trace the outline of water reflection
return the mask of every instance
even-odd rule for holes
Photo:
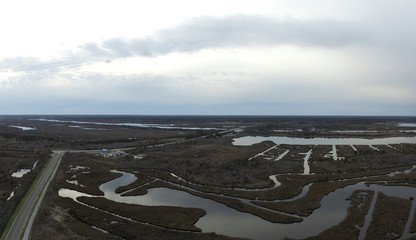
[[[400,137],[378,138],[373,139],[355,138],[298,138],[275,136],[266,137],[260,136],[247,136],[233,139],[233,145],[242,146],[248,146],[266,141],[272,141],[277,144],[302,145],[382,145],[391,144],[412,143],[416,143],[416,137]]]
[[[11,176],[15,178],[22,178],[23,176],[24,175],[30,172],[32,170],[30,169],[21,169],[18,171],[14,172]]]
[[[157,188],[149,189],[147,194],[139,196],[122,196],[114,192],[118,187],[127,185],[133,182],[137,179],[133,174],[115,171],[124,175],[101,185],[100,188],[104,193],[106,198],[116,202],[145,205],[150,206],[168,206],[191,207],[200,208],[206,210],[207,214],[199,219],[196,225],[204,232],[214,232],[228,236],[267,240],[282,239],[285,237],[296,238],[304,238],[310,236],[316,235],[332,226],[336,225],[346,217],[349,201],[345,200],[357,189],[368,190],[381,191],[387,195],[405,198],[416,197],[416,193],[413,188],[400,186],[383,186],[375,184],[367,185],[363,182],[335,190],[322,198],[321,203],[322,207],[316,210],[308,217],[304,218],[304,222],[289,224],[281,224],[269,222],[252,214],[240,212],[215,201],[195,196],[186,192],[167,188]],[[73,190],[61,189],[58,194],[63,197],[70,197],[74,199],[78,196],[94,197]]]
[[[416,127],[416,123],[398,123],[397,125],[401,127]]]

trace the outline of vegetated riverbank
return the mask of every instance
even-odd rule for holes
[[[82,237],[112,239],[120,237],[126,239],[146,238],[171,239],[195,238],[200,239],[234,239],[214,234],[198,233],[199,229],[194,226],[195,221],[205,214],[203,209],[175,207],[159,207],[131,206],[127,204],[115,203],[102,198],[102,193],[91,199],[83,198],[77,199],[83,204],[77,203],[67,198],[58,197],[57,192],[63,186],[84,192],[95,193],[100,184],[120,176],[120,174],[108,172],[110,169],[122,166],[113,159],[103,159],[93,155],[79,154],[69,154],[64,156],[61,167],[52,186],[48,191],[48,198],[38,216],[38,220],[33,232],[33,239],[45,239],[45,233],[47,239],[64,236],[72,238]],[[76,184],[66,181],[76,174]],[[77,177],[90,174],[101,177],[97,178]],[[89,231],[90,227],[95,230]]]
[[[109,239],[122,238],[133,239],[139,236],[162,239],[232,239],[222,235],[196,232],[206,217],[203,213],[204,207],[198,208],[174,206],[169,209],[169,217],[151,207],[143,206],[137,208],[137,214],[149,217],[136,219],[124,211],[130,206],[124,203],[110,204],[98,186],[104,183],[117,178],[122,174],[109,171],[115,169],[134,174],[139,179],[114,191],[123,196],[145,195],[161,187],[175,190],[177,194],[187,193],[207,199],[212,199],[211,203],[223,203],[224,209],[236,209],[235,214],[248,212],[259,223],[283,222],[297,224],[322,209],[321,202],[344,186],[361,181],[375,181],[380,184],[415,186],[414,170],[407,174],[401,173],[391,176],[386,174],[410,169],[415,162],[416,151],[413,144],[370,145],[337,145],[335,158],[333,145],[277,145],[269,141],[250,146],[232,146],[232,138],[259,133],[266,133],[275,135],[308,136],[325,135],[325,131],[316,131],[311,128],[327,127],[333,136],[359,136],[372,137],[404,135],[408,136],[413,133],[402,132],[395,123],[382,121],[372,122],[357,121],[344,126],[327,120],[288,120],[284,123],[273,120],[235,120],[223,120],[196,121],[188,125],[194,127],[236,128],[240,130],[219,134],[212,130],[200,131],[169,129],[136,128],[129,126],[84,124],[80,127],[71,127],[72,122],[37,122],[31,126],[27,120],[12,125],[30,126],[36,129],[23,133],[30,138],[47,136],[50,147],[79,149],[123,147],[135,147],[122,156],[111,156],[77,153],[66,154],[46,199],[33,234],[35,239],[67,237],[78,238],[83,237]],[[57,193],[62,187],[101,197],[81,198],[84,205],[71,199],[59,197]],[[367,202],[363,200],[350,200],[358,202],[357,208],[360,213],[355,218],[348,215],[344,223],[334,226],[328,224],[328,229],[344,229],[354,222],[359,223]],[[312,155],[307,159],[311,175],[304,174],[306,153],[310,151]],[[184,213],[185,217],[177,216],[181,221],[175,222],[175,213]],[[280,202],[279,207],[267,206],[273,202]],[[240,231],[249,231],[250,227],[240,227]],[[380,131],[388,126],[395,131]],[[124,123],[126,119],[113,120],[116,123]],[[357,132],[367,128],[375,132]],[[87,121],[104,121],[98,117]],[[274,176],[278,184],[269,177]],[[24,131],[8,127],[14,131]],[[169,144],[150,147],[162,143]],[[242,126],[246,132],[240,132]],[[352,195],[351,199],[360,197]],[[271,133],[271,129],[279,130]],[[302,207],[296,208],[296,203]],[[410,230],[415,228],[413,223]]]
[[[351,201],[350,206],[347,211],[347,215],[343,221],[336,225],[322,232],[317,236],[307,238],[308,240],[317,239],[338,239],[343,240],[358,239],[360,235],[360,230],[364,225],[365,221],[365,217],[369,210],[374,195],[374,191],[359,190],[355,190],[351,195],[349,199]]]
[[[271,180],[268,185],[262,186],[265,190],[251,188],[241,189],[230,187],[190,181],[180,174],[153,168],[127,168],[123,165],[132,161],[125,157],[104,158],[99,156],[83,154],[68,154],[61,173],[65,172],[58,186],[77,190],[82,192],[91,193],[97,190],[88,190],[90,186],[96,185],[92,189],[97,189],[100,181],[90,182],[86,176],[93,174],[100,175],[97,171],[102,171],[101,176],[110,173],[110,169],[124,169],[136,175],[138,179],[116,191],[120,193],[128,191],[125,195],[145,195],[149,190],[159,187],[166,187],[183,191],[219,202],[243,212],[249,212],[271,222],[295,222],[300,221],[288,215],[283,218],[279,217],[287,213],[295,214],[301,217],[310,215],[316,209],[320,207],[320,202],[323,197],[339,188],[357,183],[359,181],[386,181],[392,183],[399,184],[402,179],[406,178],[408,183],[414,180],[414,173],[410,172],[406,174],[400,173],[412,168],[412,166],[408,166],[384,168],[368,171],[315,173],[311,175],[299,174],[283,174],[276,176],[282,185],[276,188],[268,189],[273,186]],[[270,201],[277,199],[292,198],[299,194],[306,185],[312,183],[304,197],[285,202],[269,203],[253,201],[251,206],[250,201],[242,201],[236,198],[252,200],[261,197]],[[95,226],[108,232],[109,227],[89,220],[88,224]],[[97,203],[93,198],[88,200],[90,205],[103,207],[100,199]],[[77,184],[70,183],[66,180],[76,174],[81,177],[75,177]],[[279,204],[278,212],[266,209],[274,209],[268,204]],[[100,179],[102,183],[120,175],[114,175]],[[80,204],[73,201],[71,205],[65,205],[71,209]],[[298,190],[286,191],[281,191],[285,188]],[[58,207],[62,199],[57,197]],[[121,209],[128,207],[120,203]],[[80,213],[76,213],[77,217],[84,216]],[[387,174],[397,172],[397,174],[391,176]],[[266,208],[256,208],[255,204]],[[123,211],[112,210],[118,214]],[[278,194],[285,192],[286,196]],[[194,221],[191,217],[187,221]],[[268,161],[260,159],[256,161]],[[76,169],[77,173],[70,169]],[[293,206],[295,210],[290,210]],[[342,224],[338,227],[343,228]]]

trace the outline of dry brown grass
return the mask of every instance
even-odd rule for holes
[[[130,184],[125,186],[121,186],[116,189],[115,192],[117,193],[121,193],[132,189],[140,186],[144,184],[150,182],[148,181],[155,180],[153,179],[155,178],[140,174],[135,174],[135,175],[137,178],[137,180]]]
[[[239,211],[244,212],[250,213],[271,222],[280,223],[290,223],[299,222],[303,220],[300,218],[294,217],[279,213],[269,211],[244,203],[238,199],[231,198],[222,196],[214,195],[206,193],[194,191],[187,189],[182,188],[178,186],[172,185],[168,183],[160,181],[156,181],[144,187],[146,189],[164,187],[173,189],[187,192],[193,195],[213,200],[226,205],[231,208],[233,208]],[[136,190],[139,193],[143,192],[143,188],[138,188],[128,194],[128,196],[136,194]]]
[[[366,239],[395,239],[401,236],[403,232],[405,226],[409,215],[411,204],[411,200],[395,197],[391,197],[379,192],[376,203],[373,213],[371,222],[367,231]]]
[[[352,193],[350,197],[351,202],[351,206],[347,209],[347,215],[345,219],[337,225],[330,228],[324,231],[317,236],[307,238],[308,240],[319,239],[332,239],[343,240],[358,239],[360,230],[357,225],[361,227],[364,225],[365,217],[370,207],[372,199],[374,195],[374,191],[367,191],[357,190]]]
[[[200,229],[194,226],[200,217],[206,214],[205,210],[193,208],[172,207],[166,206],[147,206],[132,204],[117,203],[100,197],[96,198],[80,197],[78,200],[91,206],[107,211],[142,222],[173,229],[198,232]]]
[[[415,233],[416,231],[416,210],[413,216],[413,220],[410,226],[409,231],[411,233]],[[411,215],[410,217],[412,217]]]
[[[415,145],[397,145],[403,152],[381,146],[383,152],[377,152],[367,147],[357,156],[352,154],[350,146],[337,146],[339,156],[349,158],[345,161],[335,161],[321,157],[331,150],[331,146],[314,146],[310,166],[315,175],[290,175],[285,173],[303,172],[303,156],[298,154],[308,151],[312,146],[279,146],[279,150],[274,150],[269,153],[277,155],[290,148],[290,155],[278,162],[261,159],[247,161],[248,158],[273,146],[273,142],[265,142],[251,146],[243,147],[233,146],[230,138],[215,137],[155,148],[146,148],[145,146],[158,143],[177,141],[206,134],[206,132],[181,131],[177,130],[143,129],[116,126],[106,127],[106,131],[87,131],[79,129],[68,128],[68,124],[57,125],[39,122],[35,127],[46,130],[26,134],[32,139],[44,136],[53,140],[44,140],[53,147],[80,149],[94,148],[96,149],[129,146],[137,146],[131,153],[143,153],[147,156],[139,161],[133,157],[115,158],[103,158],[78,154],[66,155],[57,177],[57,181],[52,183],[54,188],[45,201],[46,208],[56,206],[62,208],[62,213],[47,211],[43,214],[38,224],[44,232],[37,233],[37,239],[44,239],[44,233],[55,239],[112,239],[116,236],[127,239],[232,239],[227,237],[211,234],[180,231],[143,224],[122,219],[107,213],[81,205],[71,200],[58,197],[56,193],[61,186],[89,193],[103,194],[97,189],[100,184],[120,175],[109,173],[110,169],[124,169],[129,172],[138,170],[141,179],[130,185],[117,189],[122,191],[140,186],[150,179],[159,178],[194,188],[202,192],[187,190],[189,193],[221,202],[240,211],[250,212],[270,221],[279,222],[292,222],[300,220],[245,204],[240,200],[217,195],[222,194],[249,199],[262,199],[269,200],[290,198],[297,195],[306,184],[314,183],[309,194],[303,199],[280,207],[285,211],[291,211],[307,215],[319,206],[320,199],[327,193],[345,185],[355,183],[355,178],[389,173],[399,166],[407,166],[414,161],[416,150]],[[290,133],[298,137],[314,136],[314,132],[308,132],[308,128],[325,129],[365,129],[374,127],[371,122],[351,125],[345,124],[351,120],[340,121],[318,120],[276,123],[271,122],[269,127],[264,125],[247,129],[247,134],[255,135],[270,134],[272,128],[303,128],[303,132]],[[191,221],[195,216],[184,219],[187,224],[171,223],[162,217],[163,211],[140,210],[129,212],[130,206],[120,205],[112,205],[106,200],[102,199],[92,204],[131,216],[145,212],[146,218],[154,223],[161,218],[168,227],[175,224],[186,229],[192,230]],[[322,236],[340,236],[348,233],[351,222],[362,223],[362,214],[368,201],[360,209],[353,204],[359,204],[361,200],[352,196],[352,205],[345,220],[339,226],[322,233]],[[91,167],[88,173],[76,173],[78,182],[87,188],[65,183],[72,175],[65,173],[70,164]],[[253,188],[265,188],[273,185],[267,176],[277,173],[282,174],[277,177],[283,185],[275,189],[248,192],[230,188],[234,187]],[[156,182],[148,186],[138,188],[130,193],[143,194],[151,187],[168,187],[185,191],[179,186],[160,182]],[[375,137],[386,136],[391,133],[384,133],[355,134],[359,137]],[[397,184],[410,183],[409,179],[400,176],[390,179]],[[185,184],[170,175],[170,171],[193,183]],[[214,121],[201,124],[208,127],[213,125],[221,127],[225,122]],[[347,136],[347,134],[331,134],[320,131],[320,136]],[[385,176],[369,178],[368,180],[390,180]],[[8,143],[16,145],[20,143],[17,137]],[[90,226],[103,228],[108,234],[98,231]],[[339,179],[352,179],[344,182],[328,182]],[[236,126],[246,125],[246,122],[238,122]],[[126,122],[128,119],[117,119],[117,122]],[[379,125],[379,129],[385,129],[385,125]],[[196,184],[210,185],[200,187]],[[192,122],[189,126],[199,125]],[[154,215],[146,215],[153,211]],[[295,204],[302,205],[299,209]],[[69,210],[68,215],[62,214]],[[127,138],[138,137],[132,140]],[[350,236],[355,236],[352,231]]]
[[[320,202],[323,197],[330,192],[342,187],[343,187],[357,183],[360,180],[346,180],[348,181],[332,182],[323,182],[318,184],[314,184],[310,187],[308,192],[305,197],[293,201],[285,202],[263,202],[253,201],[255,204],[271,209],[289,213],[294,214],[301,216],[308,216],[316,209],[320,207]]]
[[[336,146],[337,150],[337,153],[338,157],[343,157],[348,158],[353,157],[357,155],[357,152],[354,151],[350,145],[338,145]]]

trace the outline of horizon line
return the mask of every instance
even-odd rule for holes
[[[298,114],[280,114],[282,115],[274,114],[119,114],[121,113],[113,114],[85,114],[77,113],[73,114],[63,113],[54,113],[26,114],[0,114],[0,116],[142,116],[144,117],[149,116],[172,117],[416,117],[416,115],[373,115],[347,114],[343,115],[339,114],[304,114],[306,115]]]

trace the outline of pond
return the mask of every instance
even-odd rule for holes
[[[22,178],[23,176],[24,175],[30,172],[32,170],[30,169],[20,169],[20,170],[15,172],[10,176],[17,178]]]
[[[21,126],[9,125],[9,127],[13,128],[17,128],[22,130],[25,131],[32,130],[36,130],[36,128],[32,127]]]

